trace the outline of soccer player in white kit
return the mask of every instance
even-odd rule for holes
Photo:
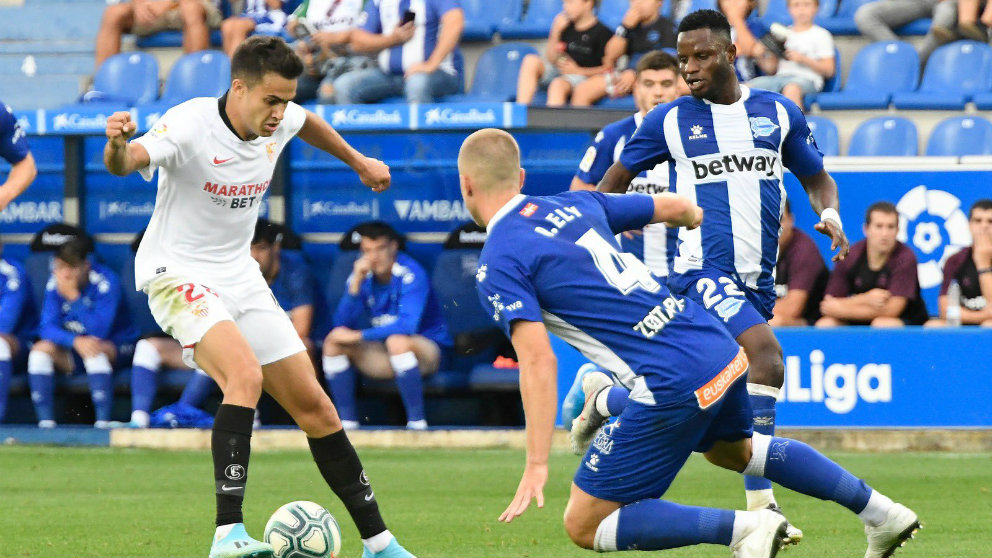
[[[148,293],[151,312],[161,327],[184,346],[184,361],[207,372],[220,386],[224,395],[213,426],[212,441],[218,524],[209,558],[272,557],[272,546],[249,537],[243,525],[242,506],[247,476],[254,411],[263,388],[285,408],[308,437],[312,454],[323,478],[348,509],[364,541],[363,557],[412,558],[387,530],[361,462],[346,435],[334,406],[319,384],[310,358],[284,311],[280,309],[249,250],[261,202],[280,154],[294,135],[346,162],[374,192],[385,190],[390,184],[389,168],[381,161],[366,157],[351,147],[324,120],[292,102],[303,63],[278,37],[256,36],[245,41],[232,56],[231,89],[222,98],[196,98],[171,108],[143,137],[127,142],[136,129],[127,112],[117,112],[108,119],[104,162],[111,173],[122,176],[138,170],[147,181],[160,169],[155,210],[136,256],[136,286]]]

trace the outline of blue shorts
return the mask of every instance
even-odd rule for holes
[[[631,401],[613,424],[606,425],[592,443],[574,477],[575,485],[596,498],[625,504],[644,499],[656,499],[662,497],[692,452],[706,452],[718,441],[735,441],[752,436],[752,411],[746,387],[746,373],[737,378],[726,390],[720,399],[703,409],[695,394],[690,394],[682,403],[664,407],[650,406]]]
[[[706,268],[680,274],[674,273],[669,275],[668,286],[673,293],[688,297],[696,302],[721,323],[735,339],[742,333],[755,325],[766,323],[773,315],[773,310],[776,298],[774,288],[763,290],[753,290],[745,286],[739,278],[714,268]]]

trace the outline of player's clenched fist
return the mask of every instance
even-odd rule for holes
[[[361,182],[367,186],[375,192],[381,192],[389,188],[391,179],[388,165],[381,161],[373,158],[366,158],[364,168],[358,172]]]
[[[136,123],[131,120],[131,114],[125,110],[120,112],[116,112],[108,118],[106,128],[106,135],[111,143],[115,144],[115,147],[123,146],[127,141],[136,131]]]

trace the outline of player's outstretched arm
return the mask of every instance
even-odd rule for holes
[[[344,162],[358,174],[362,182],[376,193],[388,189],[390,182],[389,167],[383,162],[373,158],[366,157],[348,144],[328,123],[311,111],[307,110],[305,123],[297,134],[303,141],[332,155]]]
[[[673,193],[666,192],[658,194],[653,194],[655,209],[652,223],[662,222],[671,227],[685,227],[691,230],[701,225],[703,217],[703,210],[689,199],[683,196]]]
[[[136,123],[131,120],[129,112],[123,111],[112,114],[107,120],[106,135],[108,139],[104,153],[104,163],[110,173],[119,176],[124,176],[149,165],[150,158],[146,149],[139,144],[127,142],[136,131]]]
[[[597,190],[604,193],[621,193],[626,192],[631,181],[635,175],[628,170],[621,162],[615,162],[608,170],[597,186]]]
[[[833,256],[832,261],[839,261],[844,259],[849,251],[849,242],[843,230],[838,212],[839,206],[839,197],[836,183],[826,170],[820,170],[820,172],[811,176],[799,177],[800,182],[808,194],[812,208],[821,217],[821,221],[814,226],[815,230],[831,238],[831,251],[837,250],[837,253]]]
[[[37,169],[35,161],[31,153],[29,151],[26,156],[20,161],[13,164],[5,182],[0,187],[0,211],[2,211],[15,199],[26,190],[29,185],[33,182],[37,175]]]
[[[526,423],[527,456],[525,469],[513,500],[498,520],[508,523],[522,514],[529,506],[532,499],[536,498],[539,509],[544,505],[543,488],[548,478],[548,459],[551,447],[557,403],[557,359],[551,347],[547,331],[543,323],[516,319],[512,326],[511,341],[517,354],[520,367],[520,389]]]

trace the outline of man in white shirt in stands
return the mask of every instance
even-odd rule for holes
[[[411,558],[386,528],[366,474],[331,402],[317,380],[313,365],[289,318],[278,305],[249,250],[261,203],[280,153],[294,135],[340,159],[356,171],[363,183],[378,193],[390,185],[389,167],[354,150],[322,119],[292,102],[303,63],[280,38],[255,35],[244,42],[233,55],[230,90],[221,98],[196,98],[172,108],[143,137],[127,142],[137,127],[125,111],[108,118],[104,163],[118,177],[138,170],[148,181],[159,168],[159,183],[154,212],[135,258],[136,286],[148,293],[151,312],[163,330],[182,343],[186,363],[206,371],[220,386],[224,395],[211,433],[218,521],[209,558],[272,558],[272,546],[249,537],[243,525],[242,505],[247,476],[254,411],[263,389],[283,406],[306,434],[320,473],[351,514],[364,542],[364,558]]]

